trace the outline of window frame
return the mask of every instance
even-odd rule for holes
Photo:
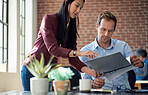
[[[23,61],[29,53],[31,50],[35,41],[37,34],[37,0],[24,0],[26,4],[24,5],[26,6],[25,11],[25,19],[24,24],[25,22],[24,33],[26,38],[27,36],[27,39],[24,39],[24,43],[25,45],[23,46],[24,50],[24,54],[22,55],[25,55],[24,58],[21,59],[20,53],[21,55],[20,39],[21,41],[20,34],[21,34],[20,31],[20,9],[21,11],[20,4],[20,0],[9,0],[8,5],[8,23],[8,34],[9,32],[8,39],[8,45],[6,46],[9,46],[8,49],[9,52],[7,52],[8,54],[8,64],[7,64],[3,66],[2,67],[0,63],[0,69],[3,68],[7,68],[7,72],[5,69],[4,74],[5,72],[12,73],[20,73],[22,65],[23,65]],[[2,72],[3,74],[3,71],[0,71],[0,73]]]
[[[20,63],[20,69],[25,58],[25,52],[26,54],[25,49],[25,37],[26,39],[25,32],[25,27],[26,25],[25,24],[26,20],[25,22],[26,16],[25,12],[26,14],[26,0],[20,0],[20,61],[21,65]]]
[[[8,70],[8,32],[9,34],[8,29],[8,17],[9,11],[8,13],[9,0],[1,0],[2,6],[0,6],[1,8],[1,14],[0,23],[2,26],[2,32],[1,30],[2,34],[1,32],[2,39],[1,38],[0,40],[2,40],[2,44],[1,42],[0,44],[0,48],[2,49],[1,53],[2,52],[1,56],[0,60],[1,59],[0,65],[1,69],[0,67],[0,72],[7,72]]]

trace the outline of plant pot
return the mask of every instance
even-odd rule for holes
[[[64,80],[66,81],[53,81],[53,84],[55,95],[67,95],[68,90],[69,80]]]
[[[47,95],[47,94],[49,90],[49,82],[47,78],[38,78],[34,77],[30,79],[30,80],[31,94],[34,95]]]

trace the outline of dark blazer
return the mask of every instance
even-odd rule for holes
[[[53,63],[57,63],[57,59],[60,57],[64,58],[68,58],[70,64],[76,68],[77,70],[81,71],[81,68],[86,65],[80,61],[78,57],[74,58],[75,57],[69,57],[69,53],[71,50],[72,49],[63,48],[65,47],[58,46],[57,38],[58,22],[58,14],[56,13],[57,14],[45,15],[42,20],[42,21],[38,35],[38,37],[35,42],[34,45],[34,46],[30,53],[33,59],[33,55],[35,54],[36,58],[39,60],[41,56],[41,53],[45,54],[44,55],[45,64],[47,64],[49,60],[51,55],[54,55],[55,57],[52,62]],[[30,62],[29,57],[27,57],[24,62],[24,64],[26,64]],[[76,44],[74,50],[76,50]]]

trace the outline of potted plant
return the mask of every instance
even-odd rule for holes
[[[34,75],[34,77],[30,79],[30,86],[32,95],[46,95],[48,93],[49,89],[49,82],[48,78],[45,78],[51,70],[52,69],[56,68],[60,65],[51,64],[52,60],[54,57],[55,56],[51,56],[51,57],[47,65],[44,65],[44,58],[43,53],[41,53],[41,57],[40,62],[37,60],[35,56],[34,57],[33,61],[30,54],[29,58],[30,56],[30,63],[28,64],[26,64],[27,69],[29,70],[32,75]]]
[[[53,80],[53,84],[55,95],[67,95],[68,89],[68,84],[70,84],[69,78],[70,80],[74,74],[72,70],[69,68],[60,67],[56,69],[52,69],[50,73],[49,71],[48,77],[50,81]]]

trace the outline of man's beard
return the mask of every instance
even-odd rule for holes
[[[107,38],[109,39],[105,42],[101,40],[103,39],[100,39],[101,43],[106,44],[108,44],[110,40],[108,36]]]

